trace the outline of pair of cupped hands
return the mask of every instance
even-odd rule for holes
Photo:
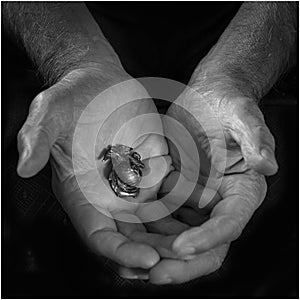
[[[27,119],[18,136],[19,163],[17,171],[21,177],[30,177],[41,171],[50,157],[53,190],[81,237],[93,252],[111,259],[119,266],[119,275],[134,279],[148,279],[155,284],[182,283],[210,273],[220,268],[232,241],[237,239],[254,212],[264,199],[266,191],[265,175],[272,175],[278,170],[274,154],[274,140],[254,99],[230,92],[219,82],[211,81],[209,85],[193,83],[192,89],[185,89],[165,114],[176,122],[166,122],[157,112],[156,106],[140,82],[131,78],[121,67],[111,64],[88,64],[71,71],[52,86],[38,95],[32,102]],[[136,199],[120,199],[112,191],[107,180],[107,164],[102,161],[104,151],[110,144],[122,144],[133,147],[142,157],[145,165],[146,182]],[[153,201],[169,194],[181,178],[177,192],[167,199],[169,205],[157,206],[147,220],[147,210],[141,212],[140,203]],[[199,155],[192,155],[186,132],[192,137]],[[156,209],[159,213],[169,210],[162,218],[151,220]],[[171,143],[163,137],[166,130],[169,134],[168,139]],[[128,84],[121,83],[129,80]]]

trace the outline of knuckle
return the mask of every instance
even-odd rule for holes
[[[17,139],[20,140],[22,140],[24,136],[25,131],[26,133],[26,129],[27,125],[26,127],[25,123],[19,131],[17,135]]]
[[[49,95],[46,90],[39,93],[33,100],[30,107],[31,110],[41,110],[45,108],[49,105],[50,99]]]
[[[34,126],[42,121],[49,110],[49,101],[46,95],[45,96],[45,92],[42,92],[36,96],[31,103],[30,107],[29,108],[29,114],[25,124],[30,126]]]
[[[28,116],[20,132],[22,133],[25,132],[33,127],[36,128],[44,128],[44,131],[46,131],[47,135],[51,135],[57,132],[61,128],[66,128],[67,125],[72,123],[69,116],[72,116],[72,114],[66,114],[65,101],[61,101],[62,97],[58,97],[56,89],[50,88],[47,90],[43,91],[36,96],[33,100],[30,106]]]
[[[17,141],[20,142],[24,142],[29,133],[31,128],[32,128],[32,124],[31,126],[27,121],[27,119],[19,131],[17,135]]]
[[[70,99],[68,89],[64,88],[64,89],[57,85],[55,85],[46,90],[39,93],[33,100],[30,106],[29,110],[31,115],[47,116],[47,114],[54,114],[58,115],[64,110],[68,108],[68,104],[71,102],[66,99]]]

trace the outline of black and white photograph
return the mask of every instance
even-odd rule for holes
[[[299,1],[51,1],[1,1],[1,123],[2,127],[1,186],[1,299],[299,299]]]

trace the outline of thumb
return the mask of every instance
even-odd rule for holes
[[[28,118],[19,132],[18,137],[18,143],[19,159],[17,169],[19,176],[26,178],[33,176],[39,172],[47,163],[50,155],[50,150],[58,136],[57,127],[58,129],[57,123],[55,126],[55,116],[53,116],[53,110],[51,110],[49,102],[41,94],[35,98],[30,106]]]
[[[259,173],[265,175],[272,175],[276,173],[278,169],[278,167],[274,153],[275,147],[275,141],[270,131],[266,125],[262,113],[254,100],[245,98],[247,99],[239,99],[230,103],[228,108],[225,108],[227,117],[224,118],[226,126],[234,140],[240,145],[242,154],[245,161],[248,166]]]

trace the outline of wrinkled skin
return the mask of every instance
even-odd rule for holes
[[[93,117],[97,114],[96,122],[88,122],[79,127],[79,142],[72,148],[74,132],[79,116],[94,97],[111,85],[129,78],[127,74],[118,67],[104,64],[85,67],[75,70],[49,89],[37,96],[31,106],[29,116],[18,137],[19,157],[18,174],[28,178],[41,170],[48,160],[51,150],[53,173],[53,187],[56,195],[70,216],[80,234],[95,252],[109,257],[124,266],[149,268],[154,266],[149,273],[123,268],[121,275],[132,278],[149,277],[152,283],[183,282],[213,271],[220,267],[231,241],[237,238],[253,213],[263,199],[266,187],[262,175],[273,175],[277,169],[274,153],[274,141],[254,100],[263,96],[291,63],[290,57],[295,50],[297,35],[297,23],[296,4],[258,3],[244,3],[214,47],[197,68],[196,80],[190,84],[199,92],[195,95],[185,91],[179,101],[189,112],[194,114],[196,121],[189,118],[185,111],[174,106],[167,113],[187,126],[201,151],[201,175],[197,180],[198,185],[184,206],[171,216],[158,221],[147,224],[148,234],[143,225],[118,222],[106,216],[128,213],[132,218],[137,217],[132,203],[119,201],[105,186],[99,187],[96,177],[106,172],[106,165],[94,163],[124,121],[143,112],[154,112],[155,108],[151,99],[123,108],[108,119],[96,144],[96,156],[92,151],[89,138],[112,103],[122,103],[123,96],[141,92],[141,86],[136,83],[129,90],[111,94],[90,112]],[[4,5],[6,22],[38,67],[45,79],[52,82],[69,67],[78,62],[80,66],[86,61],[106,61],[108,55],[117,58],[113,51],[84,5],[39,5],[20,4]],[[153,135],[138,139],[140,127],[130,127],[119,136],[119,142],[130,143],[136,142],[136,150],[141,153],[145,162],[153,157],[152,172],[148,179],[156,184],[151,188],[144,188],[137,202],[154,200],[162,182],[155,180],[172,171],[163,184],[160,193],[165,195],[175,184],[179,169],[190,166],[182,166],[172,145],[170,149],[175,170],[170,166],[171,162],[165,141]],[[90,193],[92,206],[81,193],[74,175],[72,163],[72,150],[76,157],[76,171],[81,183]],[[202,195],[199,209],[199,199],[206,181],[210,165],[214,171],[214,179],[209,186],[213,199],[206,199],[207,195]],[[221,141],[224,132],[229,150],[227,157],[220,155],[225,148]],[[181,190],[189,188],[191,177],[184,172],[185,180]],[[196,122],[206,123],[208,130],[204,133]],[[185,152],[190,151],[175,133]],[[228,80],[238,80],[231,86],[224,82]],[[231,88],[238,85],[242,94]],[[226,168],[223,175],[222,165],[226,161]],[[166,165],[161,163],[161,154],[165,159]],[[211,139],[209,147],[205,134]],[[161,122],[151,122],[150,127]],[[57,28],[51,24],[62,24]],[[187,164],[193,164],[193,158]],[[251,95],[254,89],[256,96]],[[179,222],[175,217],[186,223]],[[163,165],[168,168],[158,168]]]
[[[96,179],[98,172],[105,174],[105,164],[97,162],[97,169],[93,164],[117,134],[117,143],[132,145],[145,162],[152,157],[152,171],[150,180],[156,183],[150,188],[143,189],[135,202],[142,202],[155,199],[158,191],[162,194],[168,193],[176,181],[180,164],[176,150],[170,145],[170,152],[175,170],[171,166],[167,143],[161,136],[155,135],[139,136],[144,126],[130,126],[118,133],[119,128],[127,121],[140,114],[157,112],[151,98],[123,106],[107,118],[96,141],[95,156],[86,142],[94,131],[98,130],[105,111],[112,103],[123,104],[122,99],[139,97],[146,98],[144,89],[136,81],[127,89],[115,90],[101,99],[98,109],[96,104],[90,112],[98,117],[79,127],[80,143],[73,145],[73,152],[80,163],[76,171],[82,185],[88,190],[91,197],[89,202],[79,189],[72,165],[72,143],[75,127],[82,112],[95,96],[107,88],[130,77],[118,68],[110,65],[103,73],[103,67],[94,66],[73,71],[56,84],[36,97],[31,106],[29,116],[18,136],[18,144],[20,155],[18,171],[21,176],[29,177],[37,173],[46,164],[51,150],[51,164],[53,168],[53,190],[81,236],[94,252],[110,258],[120,265],[119,273],[126,278],[149,278],[152,283],[160,284],[184,282],[212,272],[220,267],[229,247],[230,242],[238,237],[253,213],[265,196],[266,188],[264,177],[257,172],[268,175],[276,172],[277,166],[273,154],[274,142],[254,101],[238,95],[228,97],[220,96],[217,91],[207,92],[197,88],[197,93],[184,92],[177,101],[201,123],[205,122],[209,130],[205,132],[212,142],[209,147],[204,133],[194,120],[188,117],[183,109],[173,104],[167,114],[182,123],[194,137],[201,152],[201,175],[197,182],[197,187],[183,207],[173,214],[155,222],[145,224],[139,223],[128,223],[112,219],[110,215],[114,216],[127,215],[134,219],[138,218],[133,204],[129,201],[120,202],[111,190],[100,187]],[[210,165],[216,170],[215,177],[225,175],[220,186],[209,185],[211,191],[217,189],[212,201],[199,210],[198,204]],[[218,156],[220,144],[220,137],[223,131],[230,149],[225,174],[218,172],[222,158]],[[161,122],[146,122],[145,127],[161,126]],[[166,160],[167,168],[160,168],[162,155]],[[189,176],[184,174],[186,182],[181,189],[188,187]],[[268,159],[261,155],[262,148],[267,150]],[[215,126],[216,115],[220,121],[222,128]],[[181,143],[181,135],[175,132],[174,137]],[[167,176],[163,183],[152,180]],[[186,146],[182,141],[182,148],[187,151]]]
[[[194,86],[195,91],[186,90],[175,102],[181,106],[173,104],[167,114],[177,120],[187,128],[196,141],[200,155],[201,166],[196,188],[188,200],[173,216],[191,228],[186,229],[170,226],[171,222],[158,222],[147,225],[148,230],[160,234],[165,234],[164,238],[154,239],[150,242],[164,257],[149,273],[150,280],[154,283],[161,284],[185,282],[210,273],[220,268],[232,241],[238,238],[254,212],[264,199],[266,192],[266,184],[263,174],[267,175],[274,174],[277,170],[277,165],[274,156],[274,140],[264,122],[263,116],[254,100],[238,95],[225,96],[216,90],[206,91]],[[170,152],[175,170],[168,175],[161,189],[162,194],[168,193],[173,187],[177,180],[180,168],[180,159],[174,145],[170,144]],[[214,169],[214,180],[210,182],[209,193],[202,194],[210,168]],[[179,131],[175,129],[173,136],[187,154],[190,150],[186,146]],[[223,132],[227,146],[227,157],[220,155],[225,146],[221,143]],[[189,173],[184,174],[186,182],[182,186],[182,190],[190,188]],[[125,268],[122,272],[128,277],[136,272]],[[226,158],[226,169],[221,173],[221,166]],[[188,165],[197,167],[191,156]],[[205,205],[199,208],[200,196]],[[135,234],[138,241],[143,241],[139,234]],[[267,154],[267,158],[261,154],[263,148]],[[205,125],[205,133],[199,124]],[[211,143],[208,147],[208,137]],[[161,250],[163,244],[165,249]],[[194,115],[192,119],[190,113]]]
[[[120,202],[111,189],[99,184],[96,179],[99,173],[105,173],[106,164],[100,159],[101,153],[112,141],[113,137],[118,133],[118,142],[130,146],[134,146],[145,162],[151,160],[152,172],[152,179],[156,177],[162,178],[169,172],[171,161],[167,155],[168,149],[165,139],[158,135],[149,135],[138,137],[144,128],[154,128],[162,133],[162,125],[160,120],[146,122],[143,126],[134,126],[130,125],[123,131],[118,132],[120,127],[128,120],[143,113],[156,113],[156,107],[143,88],[136,80],[132,80],[129,87],[117,88],[100,99],[89,112],[93,118],[86,123],[77,125],[77,142],[75,137],[75,127],[82,112],[95,97],[107,88],[125,80],[132,79],[125,72],[115,65],[90,65],[90,66],[72,71],[54,85],[37,96],[31,104],[29,115],[18,136],[18,147],[20,155],[18,167],[18,172],[23,178],[32,176],[42,169],[47,162],[51,151],[51,158],[53,189],[56,196],[69,216],[72,222],[83,239],[96,254],[103,255],[124,266],[130,267],[149,268],[158,262],[160,256],[155,249],[144,243],[134,242],[121,234],[122,224],[109,216],[130,213],[136,209],[128,200]],[[134,201],[139,202],[155,199],[161,182],[157,182],[153,187],[142,189],[139,195]],[[116,107],[123,104],[124,99],[139,98],[148,98],[123,106],[107,118],[105,116],[113,102]],[[96,142],[95,155],[93,153],[93,146],[89,141],[93,133],[97,132],[103,119],[106,119]],[[85,186],[85,190],[89,195],[89,202],[79,188],[79,184]],[[72,161],[72,149],[75,160],[77,179],[75,178]],[[163,169],[158,167],[161,163],[161,154],[165,160],[167,167]],[[132,225],[145,232],[143,225]]]

